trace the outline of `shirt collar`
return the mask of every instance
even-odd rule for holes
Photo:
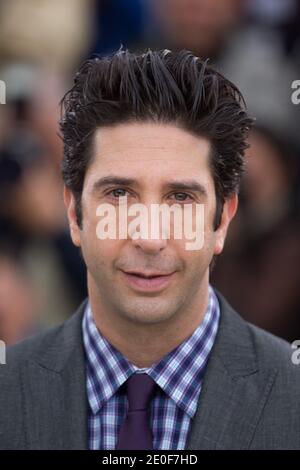
[[[209,298],[207,308],[203,320],[190,336],[153,366],[141,369],[129,362],[126,357],[111,344],[107,340],[96,327],[89,302],[88,303],[83,318],[83,338],[86,356],[87,370],[87,386],[89,405],[95,415],[100,409],[117,391],[122,384],[135,372],[147,372],[155,381],[176,404],[192,418],[196,412],[199,394],[206,364],[215,339],[218,327],[220,312],[218,300],[211,286],[209,286]]]

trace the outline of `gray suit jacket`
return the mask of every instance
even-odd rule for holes
[[[186,450],[207,449],[300,449],[300,366],[294,365],[291,360],[292,350],[289,344],[247,323],[233,310],[222,296],[217,292],[221,308],[220,328],[207,367],[196,413],[192,423],[186,446]],[[85,378],[85,361],[81,330],[81,321],[84,308],[84,303],[73,316],[64,324],[16,345],[7,352],[7,365],[0,365],[0,449],[87,449],[87,402]]]

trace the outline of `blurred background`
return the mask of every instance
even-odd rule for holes
[[[291,102],[292,82],[300,78],[300,1],[294,0],[0,0],[0,79],[6,83],[6,104],[0,104],[0,339],[12,344],[37,331],[65,320],[86,296],[85,266],[70,240],[62,198],[62,182],[60,174],[62,143],[58,135],[59,101],[71,85],[74,72],[82,61],[96,53],[103,55],[116,51],[122,45],[133,50],[150,48],[188,49],[203,58],[209,57],[211,63],[241,88],[250,112],[257,120],[257,125],[250,138],[250,147],[246,155],[248,167],[241,189],[239,211],[231,226],[224,253],[219,257],[211,278],[212,284],[221,291],[244,318],[290,341],[300,338],[300,137],[299,121],[300,107]]]

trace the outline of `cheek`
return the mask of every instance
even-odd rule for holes
[[[213,254],[215,242],[215,234],[210,230],[204,231],[203,245],[201,241],[201,247],[197,249],[197,244],[195,241],[187,240],[183,240],[177,241],[175,249],[180,259],[183,260],[186,270],[189,271],[201,272],[207,268],[211,261]],[[191,245],[194,249],[190,249]],[[189,249],[186,249],[188,245]]]
[[[92,276],[98,285],[102,285],[105,289],[112,285],[115,280],[115,270],[114,266],[117,256],[119,248],[116,245],[116,241],[110,240],[100,240],[94,236],[90,238],[85,236],[82,245],[82,253],[88,271]]]
[[[116,257],[119,249],[119,245],[118,240],[114,240],[106,239],[103,240],[98,238],[96,234],[95,229],[87,232],[83,231],[82,234],[81,241],[83,254],[86,254],[89,260],[95,264],[104,264],[111,265]]]
[[[210,256],[215,242],[215,233],[213,229],[214,208],[210,204],[206,204],[202,206],[201,211],[199,211],[199,217],[197,217],[197,224],[195,220],[193,225],[194,229],[194,235],[198,242],[195,246],[194,256],[200,259],[204,259]]]

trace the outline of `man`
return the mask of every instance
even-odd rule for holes
[[[212,68],[189,52],[151,51],[137,55],[122,50],[108,58],[85,61],[76,75],[74,85],[64,98],[64,114],[60,124],[64,140],[63,176],[65,183],[65,199],[73,242],[80,248],[87,267],[88,298],[65,324],[20,343],[8,351],[6,365],[0,367],[0,448],[13,449],[267,449],[300,448],[299,368],[291,361],[292,351],[287,343],[243,321],[220,294],[209,284],[209,272],[215,258],[222,250],[230,222],[236,213],[246,140],[252,121],[244,109],[241,95],[235,86]],[[137,203],[150,211],[153,205],[175,206],[186,214],[186,207],[203,207],[203,243],[196,249],[187,249],[187,240],[195,227],[200,230],[194,212],[183,237],[165,236],[164,228],[159,227],[159,236],[142,236],[149,219],[141,232],[128,225],[126,236],[115,236],[111,226],[101,231],[99,225],[101,210],[110,207],[120,222],[125,201],[130,210]],[[128,212],[126,222],[132,222],[133,212]]]

